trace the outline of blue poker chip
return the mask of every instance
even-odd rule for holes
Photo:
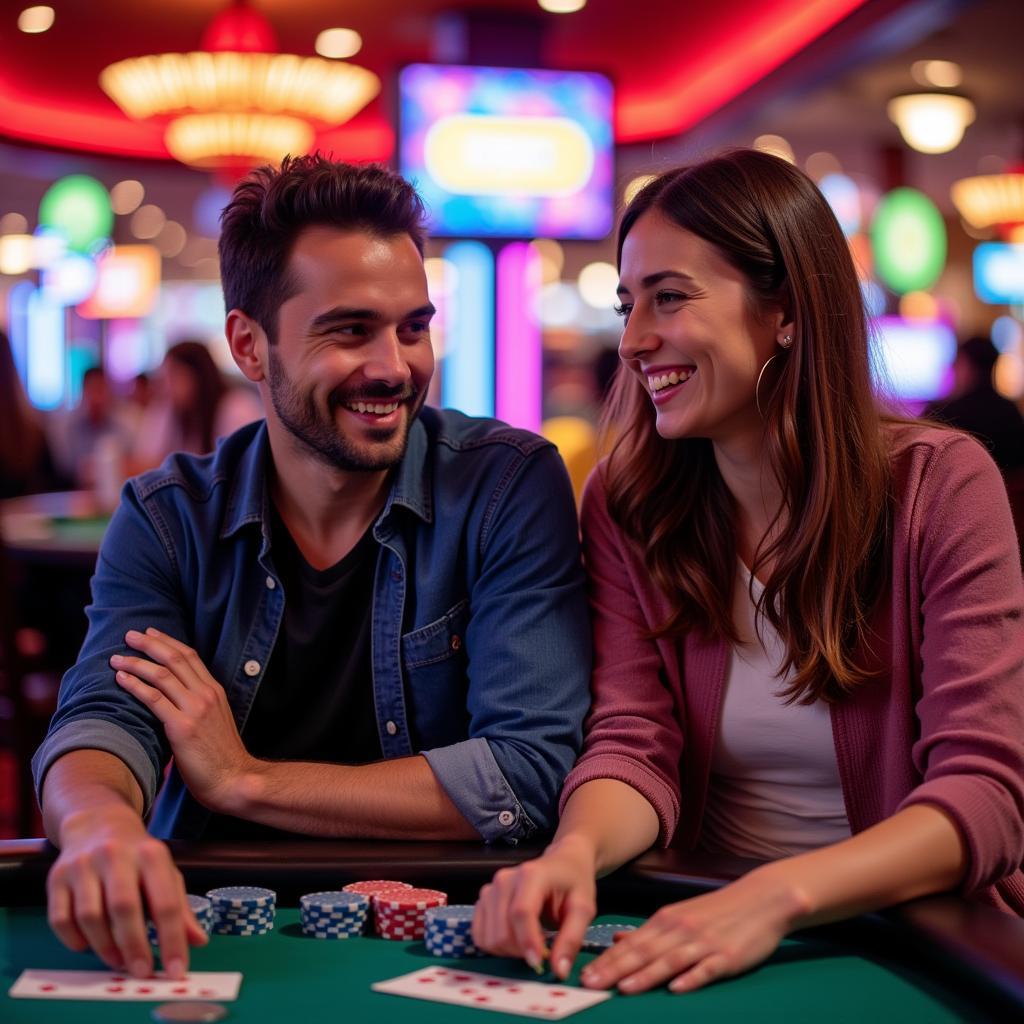
[[[424,920],[428,925],[432,922],[442,922],[455,925],[460,924],[471,925],[475,912],[475,906],[471,905],[446,905],[448,906],[430,908],[425,911]]]
[[[192,894],[188,894],[186,898],[198,922],[208,936],[211,930],[213,919],[212,904],[210,900],[205,897]],[[147,936],[150,943],[154,945],[158,944],[158,933],[155,923],[147,919]]]
[[[586,929],[582,949],[594,951],[608,949],[615,944],[614,936],[619,933],[636,930],[636,925],[610,923],[593,925]]]
[[[308,907],[323,910],[352,910],[369,909],[370,901],[366,895],[354,892],[336,891],[324,891],[305,894],[300,897],[300,906],[304,908]]]
[[[206,893],[206,897],[217,907],[233,907],[240,908],[259,907],[276,904],[276,893],[272,890],[260,887],[250,886],[231,886],[212,889]]]

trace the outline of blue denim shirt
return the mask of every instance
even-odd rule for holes
[[[560,787],[580,748],[583,717],[589,704],[590,633],[574,503],[567,475],[555,448],[541,438],[494,421],[426,408],[411,427],[408,446],[373,532],[378,545],[372,617],[372,681],[380,742],[386,759],[422,752],[448,796],[485,840],[517,841],[555,824]],[[38,791],[53,760],[76,748],[102,749],[124,760],[140,783],[152,832],[163,838],[199,838],[209,817],[173,768],[157,797],[170,750],[161,725],[145,706],[115,685],[109,656],[126,650],[125,631],[153,626],[193,646],[226,692],[240,730],[246,721],[281,626],[286,596],[275,571],[268,518],[267,466],[271,457],[265,423],[244,427],[221,443],[212,456],[172,455],[160,468],[129,481],[104,539],[93,580],[88,633],[78,660],[62,681],[58,708],[32,764]]]

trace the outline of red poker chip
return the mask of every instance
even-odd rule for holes
[[[356,893],[369,896],[395,891],[410,891],[413,887],[407,883],[393,880],[365,880],[344,885],[342,891]]]
[[[373,902],[378,911],[403,910],[425,910],[429,908],[447,905],[448,894],[438,890],[410,888],[402,891],[373,895]]]

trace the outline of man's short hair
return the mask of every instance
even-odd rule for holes
[[[408,234],[422,255],[424,243],[424,204],[408,181],[381,165],[356,165],[332,161],[318,154],[285,158],[279,168],[267,165],[252,170],[236,187],[220,218],[222,227],[219,243],[220,269],[226,309],[240,309],[261,326],[272,344],[275,340],[279,306],[296,292],[295,283],[289,279],[287,264],[293,244],[302,229],[317,225],[365,232],[385,238]]]
[[[985,375],[991,375],[999,356],[999,352],[988,336],[972,336],[961,342],[958,349],[958,357],[966,359],[977,371]]]

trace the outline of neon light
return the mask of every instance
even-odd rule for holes
[[[13,358],[19,375],[24,385],[27,380],[28,348],[28,313],[30,300],[35,290],[34,285],[29,281],[23,281],[13,285],[8,294],[8,328]]]
[[[1024,244],[983,243],[976,247],[973,254],[973,267],[974,289],[981,301],[994,304],[1011,304],[1024,302]]]
[[[78,306],[78,314],[89,319],[112,319],[121,317],[134,318],[148,315],[154,309],[159,291],[161,272],[161,258],[157,249],[150,245],[111,246],[99,259],[98,278],[95,290],[85,302]]]
[[[537,315],[538,299],[541,286],[541,262],[536,250],[528,243],[511,243],[499,252],[497,263],[497,329],[496,416],[512,425],[539,432],[542,417],[542,337]]]
[[[494,115],[458,114],[442,118],[428,130],[424,143],[424,159],[428,171],[441,187],[449,192],[462,195],[551,197],[571,195],[583,188],[593,173],[595,153],[591,141],[579,125],[565,117],[502,117]]]
[[[64,329],[65,313],[64,307],[48,300],[41,290],[35,289],[29,299],[27,311],[27,390],[30,401],[39,408],[50,409],[58,407],[64,398],[65,386],[65,333]]]
[[[469,415],[494,416],[494,260],[490,249],[481,242],[466,241],[453,244],[443,254],[456,268],[458,285],[447,306],[445,353],[441,364],[442,380],[442,405],[462,411]]]
[[[883,284],[898,294],[930,288],[938,279],[946,263],[947,239],[945,224],[940,212],[933,202],[922,193],[910,188],[897,188],[886,194],[876,209],[870,232],[876,274]]]

